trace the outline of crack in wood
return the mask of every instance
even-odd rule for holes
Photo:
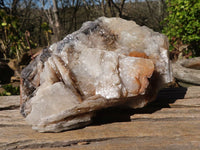
[[[8,110],[12,110],[19,109],[21,107],[18,105],[10,105],[12,106],[0,107],[0,111]]]
[[[199,117],[176,117],[170,118],[172,117],[168,117],[164,118],[135,118],[131,119],[132,122],[141,121],[153,121],[151,122],[156,121],[199,121],[200,119]]]
[[[68,141],[64,142],[66,141],[58,141],[42,143],[31,143],[33,142],[32,140],[20,141],[15,142],[7,144],[5,144],[2,146],[0,148],[2,148],[6,147],[7,150],[24,149],[30,149],[47,148],[58,148],[74,146],[79,145],[86,145],[90,144],[94,142],[100,142],[116,139],[126,138],[130,138],[131,137],[124,136],[122,137],[117,137],[105,138],[89,139],[78,140]]]
[[[0,124],[0,128],[7,127],[26,127],[30,125],[26,124],[28,125],[22,125],[24,124],[20,125],[22,124]]]

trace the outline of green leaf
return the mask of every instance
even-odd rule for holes
[[[178,40],[180,44],[181,43],[187,43],[189,46],[191,50],[190,51],[194,53],[193,54],[197,55],[196,54],[200,55],[199,51],[200,47],[199,45],[200,41],[200,1],[198,0],[190,1],[192,0],[167,0],[166,2],[168,7],[167,8],[168,13],[169,15],[163,20],[166,25],[163,30],[163,34],[164,32],[168,37],[170,41],[170,47],[173,51],[173,45],[176,45],[175,41]],[[176,40],[174,40],[174,36],[175,38]]]
[[[49,29],[48,32],[49,33],[51,34],[52,32],[53,31]]]
[[[6,96],[11,96],[11,93],[10,92],[6,92]]]
[[[0,25],[5,26],[8,24],[5,22],[4,22]]]
[[[11,23],[14,28],[16,29],[17,27],[17,22],[16,21],[12,21],[12,23]]]

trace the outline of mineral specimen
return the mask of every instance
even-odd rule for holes
[[[101,109],[113,106],[128,106],[134,108],[142,107],[146,104],[154,99],[159,89],[166,83],[171,82],[171,74],[170,65],[168,57],[168,41],[166,37],[144,26],[141,27],[132,21],[128,21],[118,18],[108,18],[102,17],[92,22],[87,22],[77,31],[67,36],[61,41],[52,45],[48,48],[43,50],[21,73],[22,82],[21,87],[21,113],[32,126],[32,128],[41,132],[57,132],[85,126],[91,122],[95,112]]]

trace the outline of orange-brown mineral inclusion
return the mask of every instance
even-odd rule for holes
[[[148,59],[148,57],[145,53],[136,51],[133,51],[129,53],[129,56],[133,57],[137,57],[146,58]]]

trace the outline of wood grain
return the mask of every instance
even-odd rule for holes
[[[170,88],[161,90],[156,101],[141,109],[132,110],[134,109],[111,108],[100,111],[94,119],[94,123],[91,125],[84,128],[58,133],[39,133],[31,129],[31,127],[25,122],[23,117],[19,113],[19,96],[4,97],[0,97],[0,149],[4,150],[25,149],[34,150],[32,149],[45,150],[60,150],[64,149],[83,150],[134,150],[132,149],[141,150],[153,150],[157,149],[168,150],[182,149],[180,150],[196,149],[200,149],[200,100],[199,87],[192,87],[188,88],[176,88],[174,89]]]

